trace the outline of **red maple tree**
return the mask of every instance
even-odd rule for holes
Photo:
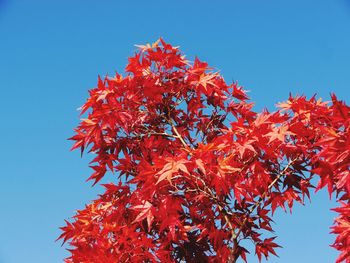
[[[236,262],[239,257],[246,261],[247,250],[241,240],[250,240],[254,245],[258,260],[275,253],[276,244],[272,235],[271,218],[277,208],[292,209],[294,201],[303,203],[305,197],[310,198],[311,178],[317,178],[316,191],[326,186],[330,194],[335,193],[341,206],[333,210],[339,213],[331,230],[338,236],[332,246],[341,252],[336,262],[350,262],[350,207],[349,203],[350,183],[350,139],[349,126],[350,108],[332,94],[332,102],[324,102],[314,97],[290,96],[287,102],[280,103],[278,111],[255,113],[245,91],[237,83],[227,84],[222,77],[197,58],[191,64],[178,49],[160,39],[152,45],[139,46],[139,51],[129,59],[125,77],[118,74],[114,77],[99,78],[97,87],[90,91],[90,96],[80,111],[88,115],[75,130],[73,149],[80,148],[82,152],[86,149],[95,154],[91,167],[94,172],[89,178],[95,186],[107,172],[113,172],[116,183],[103,184],[106,191],[80,211],[61,228],[63,232],[59,238],[69,242],[71,255],[65,262],[103,263],[116,262]]]

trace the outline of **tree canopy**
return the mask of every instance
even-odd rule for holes
[[[83,262],[235,262],[240,258],[246,261],[247,249],[241,241],[248,240],[254,245],[257,258],[269,257],[279,245],[275,241],[271,221],[276,209],[292,210],[294,201],[303,203],[305,198],[311,198],[314,191],[326,187],[330,194],[334,193],[340,205],[334,209],[338,214],[331,231],[337,235],[332,246],[341,252],[336,262],[350,262],[350,207],[349,203],[350,183],[350,141],[349,126],[350,108],[333,94],[329,103],[315,97],[295,96],[290,95],[287,101],[279,103],[275,112],[264,111],[257,113],[243,88],[236,83],[226,83],[222,76],[197,58],[192,62],[188,61],[179,49],[160,39],[153,44],[141,46],[134,56],[129,58],[125,76],[117,74],[113,77],[99,78],[97,87],[91,90],[89,97],[80,112],[86,116],[75,130],[73,149],[94,153],[91,167],[94,171],[89,178],[95,186],[108,171],[114,174],[115,182],[103,184],[105,191],[98,198],[76,213],[71,221],[67,221],[59,238],[69,242],[70,257],[65,260],[70,263]],[[317,179],[317,185],[311,185]]]

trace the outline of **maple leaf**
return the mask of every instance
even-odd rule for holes
[[[279,140],[281,142],[285,142],[285,137],[289,135],[293,135],[295,134],[291,132],[287,126],[283,126],[279,127],[275,127],[272,132],[267,133],[265,136],[269,138],[268,144],[269,144],[275,140]]]
[[[203,174],[206,174],[206,170],[203,162],[201,159],[196,159],[195,162],[198,167]]]
[[[236,98],[240,100],[247,100],[249,99],[247,95],[246,96],[246,91],[244,91],[242,87],[239,87],[237,83],[235,83],[232,85],[233,87],[232,95]]]
[[[89,166],[94,169],[95,172],[87,179],[87,181],[91,180],[95,180],[93,184],[94,185],[98,183],[102,178],[106,172],[107,171],[105,167],[97,166]]]
[[[152,207],[153,207],[151,203],[147,201],[145,201],[142,205],[138,205],[131,207],[131,209],[140,211],[140,212],[137,216],[132,223],[140,222],[141,221],[146,218],[147,219],[148,229],[151,229],[151,225],[153,221],[154,217],[153,213],[152,212]]]
[[[185,174],[189,174],[189,172],[187,168],[184,164],[188,162],[189,161],[184,160],[176,161],[171,160],[171,161],[164,165],[164,167],[155,175],[159,176],[157,181],[156,184],[158,184],[165,179],[167,179],[171,184],[171,179],[173,174],[179,172],[177,171],[181,171],[185,173]]]
[[[258,153],[257,152],[252,144],[252,143],[256,142],[253,140],[249,140],[247,141],[242,144],[237,144],[237,148],[239,152],[240,157],[243,158],[243,156],[247,150],[248,150],[254,153]]]
[[[160,39],[158,39],[158,40],[151,44],[148,44],[148,43],[145,45],[134,45],[137,47],[143,52],[148,51],[146,50],[152,49],[158,47],[158,45],[160,41]]]
[[[271,237],[273,238],[268,238],[266,239],[262,242],[257,244],[256,247],[256,253],[260,263],[262,254],[264,255],[266,259],[268,258],[269,254],[270,253],[274,255],[276,255],[274,248],[279,247],[281,247],[272,241],[277,237]]]

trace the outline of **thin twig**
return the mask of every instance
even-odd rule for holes
[[[201,181],[202,185],[203,183],[204,190],[197,188],[202,192],[203,192],[210,197],[210,199],[214,200],[219,209],[219,212],[223,215],[224,219],[230,230],[231,234],[231,238],[233,241],[235,245],[233,247],[232,252],[232,256],[234,252],[234,249],[237,245],[237,241],[235,231],[230,219],[228,217],[229,213],[226,210],[220,203],[220,201],[214,192],[208,187],[203,179],[194,175],[190,174],[190,176],[195,177],[195,179]],[[176,136],[181,142],[185,148],[186,149],[191,149],[191,148],[184,140],[181,135],[178,131],[173,121],[170,117],[167,120],[170,125],[171,125],[172,129],[176,135]],[[191,155],[191,153],[189,150],[189,154]]]
[[[249,218],[249,217],[254,210],[261,205],[262,202],[265,198],[271,189],[278,181],[281,177],[285,175],[285,174],[292,164],[296,161],[298,157],[296,157],[290,161],[278,175],[269,185],[265,191],[261,196],[254,204],[249,210],[244,219],[240,227],[237,232],[236,232],[234,237],[232,240],[234,244],[234,246],[233,250],[236,250],[237,248],[238,243],[237,240],[240,234],[243,230],[243,229]],[[233,262],[236,262],[238,255],[236,255]]]
[[[186,143],[178,131],[172,120],[173,119],[169,119],[170,124],[177,137],[181,142],[185,148],[190,148]]]

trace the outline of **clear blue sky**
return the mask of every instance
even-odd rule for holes
[[[122,72],[129,56],[136,49],[133,45],[155,41],[160,35],[175,45],[179,45],[191,60],[196,55],[221,71],[227,81],[236,80],[249,90],[258,110],[266,106],[271,110],[275,103],[287,99],[289,92],[310,95],[317,93],[328,100],[330,92],[335,92],[349,103],[350,71],[350,0],[304,0],[282,1],[278,0],[224,1],[77,1],[0,0],[0,46],[1,130],[0,158],[1,172],[0,263],[35,263],[60,262],[68,254],[55,240],[59,233],[58,227],[63,225],[63,220],[73,215],[75,210],[81,208],[100,191],[98,187],[91,189],[90,184],[84,182],[91,172],[87,167],[88,159],[81,159],[78,152],[68,152],[72,142],[66,141],[79,121],[77,109],[87,98],[87,90],[95,86],[97,75],[113,74],[116,70]],[[272,258],[270,262],[288,263],[301,262],[334,262],[337,252],[328,246],[335,238],[327,233],[335,215],[328,210],[335,205],[328,200],[326,193],[320,192],[313,200],[311,205],[294,207],[293,215],[279,213],[275,216],[277,241],[285,248],[278,250],[280,258]],[[258,262],[254,258],[249,262]]]

